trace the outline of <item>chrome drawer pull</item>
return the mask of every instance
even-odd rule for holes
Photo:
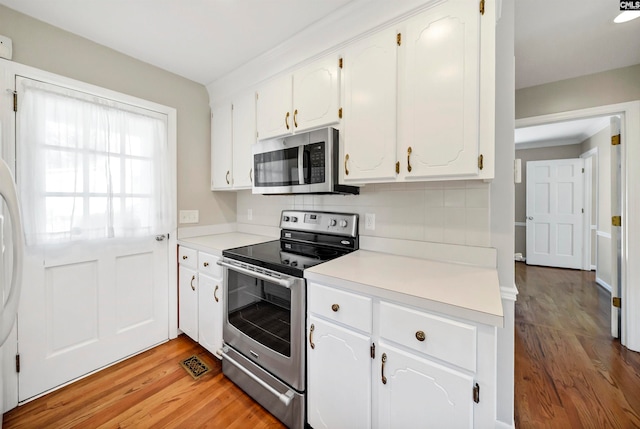
[[[214,291],[214,298],[216,302],[219,302],[219,298],[217,296],[217,292],[219,288],[219,285],[216,285]]]
[[[196,290],[194,285],[193,283],[195,280],[195,275],[193,275],[191,280],[190,285],[193,291],[195,291]]]
[[[416,339],[421,342],[425,341],[426,337],[425,333],[422,331],[417,331],[415,335]]]

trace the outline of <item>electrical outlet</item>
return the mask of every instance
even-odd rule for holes
[[[248,209],[247,212],[247,218],[250,222],[253,218],[253,213],[252,209]]]
[[[197,210],[180,210],[179,215],[179,223],[183,224],[190,223],[198,223],[199,221],[199,211]]]
[[[370,213],[366,213],[365,216],[365,229],[368,230],[375,230],[375,214]]]

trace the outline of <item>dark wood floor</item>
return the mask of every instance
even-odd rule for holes
[[[515,335],[515,415],[517,428],[640,428],[640,354],[628,351],[609,335],[609,295],[594,283],[594,273],[530,266],[516,263],[516,282],[520,293],[516,302]],[[182,336],[167,343],[17,408],[4,415],[3,428],[283,428],[279,422],[222,375],[220,363],[201,347],[186,337]],[[193,380],[178,363],[195,353],[213,369],[198,380]]]
[[[183,335],[178,338],[26,404],[6,413],[3,420],[3,429],[18,428],[190,428],[284,428],[284,426],[231,382],[223,376],[219,361],[196,343]],[[196,381],[180,366],[180,362],[195,354],[212,369]]]
[[[619,341],[610,337],[610,295],[596,284],[593,272],[529,266],[516,262],[516,282],[519,292],[515,308],[515,419],[517,428],[640,428],[640,353],[632,352],[621,346]]]

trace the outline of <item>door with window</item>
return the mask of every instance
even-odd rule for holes
[[[26,246],[24,284],[18,319],[18,332],[20,361],[19,386],[19,401],[26,400],[168,339],[169,333],[169,275],[167,234],[175,225],[173,190],[168,145],[168,119],[166,114],[74,89],[16,76],[18,107],[16,115],[17,180],[25,216]]]

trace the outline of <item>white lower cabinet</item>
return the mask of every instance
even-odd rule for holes
[[[178,279],[179,299],[179,329],[191,338],[198,342],[210,352],[218,357],[222,344],[223,302],[223,271],[217,264],[218,257],[181,246],[179,246],[179,275]]]
[[[474,379],[472,375],[439,364],[412,353],[384,344],[380,344],[377,361],[380,369],[377,399],[378,427],[387,428],[431,427],[436,428],[473,428],[473,406],[472,393],[474,385]]]
[[[351,292],[340,288],[309,282],[307,332],[308,422],[312,428],[415,428],[422,427],[445,428],[478,428],[493,427],[495,423],[495,402],[496,328],[424,310],[377,297]]]
[[[371,372],[372,360],[369,355],[371,337],[310,315],[308,322],[310,339],[307,350],[308,364],[308,389],[308,422],[314,429],[327,428],[364,428],[371,427]]]
[[[221,278],[213,278],[203,274],[199,273],[198,317],[199,321],[199,343],[210,352],[218,356],[219,351],[222,347],[222,300],[223,296],[222,289],[223,283]]]

